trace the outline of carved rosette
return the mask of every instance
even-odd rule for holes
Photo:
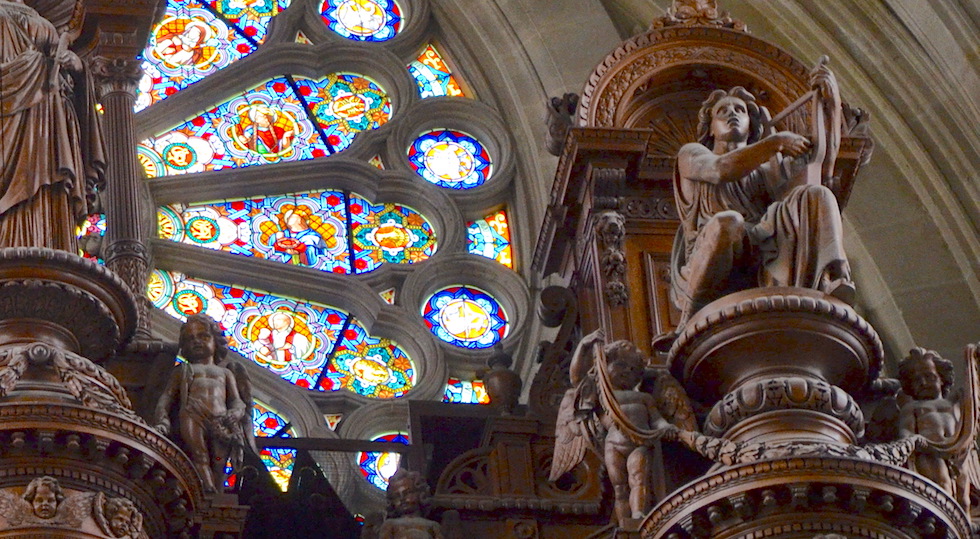
[[[934,484],[905,469],[883,463],[831,457],[805,457],[773,460],[739,465],[709,474],[679,490],[659,504],[640,525],[641,537],[683,539],[709,537],[716,539],[741,538],[804,538],[834,532],[850,538],[902,538],[949,539],[970,537],[970,525],[966,515],[952,498]]]

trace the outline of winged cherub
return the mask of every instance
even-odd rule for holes
[[[641,387],[646,371],[647,359],[632,342],[620,340],[605,344],[605,333],[600,329],[582,338],[574,353],[570,365],[571,388],[566,392],[559,409],[556,430],[555,451],[549,480],[555,481],[582,461],[587,449],[591,449],[602,458],[615,495],[615,519],[621,525],[628,519],[641,518],[652,506],[651,446],[659,439],[674,439],[680,430],[692,431],[697,429],[693,411],[682,388],[669,374],[661,373],[650,388],[648,383]]]
[[[957,499],[966,511],[970,512],[970,491],[980,484],[980,464],[973,441],[976,437],[976,423],[978,419],[977,384],[976,364],[979,359],[976,345],[969,345],[966,350],[967,378],[961,395],[951,398],[954,372],[952,362],[941,357],[937,352],[915,347],[899,365],[899,376],[903,393],[899,396],[898,435],[903,438],[919,434],[928,440],[929,449],[917,452],[910,461],[918,473],[934,481]]]

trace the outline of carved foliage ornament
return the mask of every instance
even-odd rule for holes
[[[625,282],[626,276],[625,229],[625,217],[617,211],[604,211],[597,218],[595,229],[596,235],[599,241],[600,249],[599,261],[602,273],[605,279],[605,297],[610,306],[615,307],[626,304],[629,298],[629,293]]]

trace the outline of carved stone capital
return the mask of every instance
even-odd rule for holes
[[[123,93],[135,98],[136,88],[143,74],[140,60],[125,58],[109,58],[100,56],[92,59],[90,64],[102,97],[115,93]]]

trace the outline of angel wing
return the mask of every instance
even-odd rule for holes
[[[659,368],[652,371],[654,376],[644,378],[641,389],[653,396],[660,413],[668,422],[684,431],[699,431],[697,420],[692,405],[685,391],[678,381],[664,368]]]
[[[4,520],[10,525],[15,526],[24,522],[28,516],[33,517],[33,509],[30,503],[19,496],[14,495],[6,491],[0,491],[0,519]]]
[[[575,468],[582,461],[588,449],[600,454],[599,448],[604,434],[596,412],[597,402],[594,378],[586,377],[580,383],[566,391],[559,407],[556,423],[556,436],[554,453],[549,477],[549,481],[557,481],[562,475]]]

